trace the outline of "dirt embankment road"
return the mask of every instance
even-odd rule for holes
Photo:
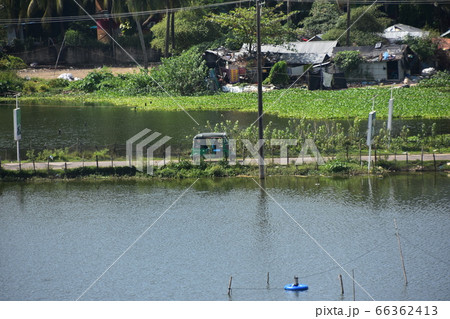
[[[83,78],[89,73],[100,68],[88,68],[84,69],[78,68],[68,68],[64,69],[58,68],[59,69],[45,68],[29,68],[27,69],[17,71],[19,76],[25,78],[27,77],[32,78],[39,78],[49,80],[58,78],[58,76],[64,73],[71,73],[75,77],[79,78]],[[139,68],[135,67],[112,67],[108,68],[114,75],[128,73],[139,72]]]
[[[85,162],[39,162],[34,164],[29,162],[20,164],[16,162],[6,162],[0,163],[0,167],[7,170],[32,169],[63,169],[67,168],[69,169],[87,166],[92,167],[97,166],[97,162],[93,161],[87,161]],[[447,161],[447,166],[443,169],[448,170],[450,167],[450,154],[434,154],[424,154],[423,159],[425,161],[436,161],[438,162]],[[407,161],[421,160],[422,158],[420,154],[401,154],[397,155],[389,155],[388,160],[392,161],[396,160],[401,161]],[[122,167],[130,165],[128,161],[99,161],[98,164],[99,167]],[[299,160],[299,164],[306,163],[316,163],[316,158],[311,156],[307,156],[303,159]],[[256,160],[247,158],[245,161],[238,160],[239,164],[244,165],[255,165],[257,164]],[[273,163],[284,165],[288,162],[288,158],[275,158]],[[154,165],[161,165],[165,164],[165,160],[155,160]],[[290,158],[289,160],[291,164],[296,162],[297,158]],[[368,156],[364,155],[360,160],[368,161]],[[272,163],[272,159],[266,158],[265,162],[268,164]],[[324,157],[325,162],[333,158]],[[178,160],[171,160],[174,162],[178,162]],[[359,157],[354,159],[358,161]]]

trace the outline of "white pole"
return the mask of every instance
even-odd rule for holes
[[[20,151],[19,140],[17,140],[17,160],[20,165]]]
[[[20,167],[20,142],[19,144],[20,137],[18,137],[16,141],[17,149],[17,160],[19,164]],[[19,109],[18,102],[18,95],[16,95],[16,109]],[[16,123],[16,118],[14,118],[15,123],[15,127],[18,123]]]
[[[369,149],[368,167],[368,171],[370,174],[371,158],[371,151],[372,139],[374,131],[375,121],[376,117],[376,113],[377,112],[373,111],[369,113],[368,121],[367,140],[366,144],[368,145]]]

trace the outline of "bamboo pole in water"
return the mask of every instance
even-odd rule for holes
[[[406,286],[408,284],[406,272],[403,255],[402,252],[401,244],[397,225],[395,217],[394,219],[394,224],[396,232],[397,242],[398,240],[399,249],[402,265],[403,272],[404,276],[405,284]]]
[[[341,295],[344,295],[344,289],[342,276],[343,275],[339,274],[339,277],[341,289]]]
[[[357,300],[356,299],[355,294],[355,285],[354,272],[354,268],[352,271],[352,275],[353,291],[353,301]]]

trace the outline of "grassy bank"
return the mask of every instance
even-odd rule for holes
[[[61,170],[50,169],[46,170],[6,170],[0,167],[0,181],[6,182],[11,181],[20,181],[46,179],[50,180],[59,179],[151,179],[157,178],[170,179],[198,178],[252,176],[257,177],[260,169],[255,165],[229,165],[225,162],[213,163],[203,163],[199,165],[194,165],[186,160],[178,163],[170,163],[164,166],[154,168],[153,175],[149,175],[144,172],[137,171],[135,167],[83,167]],[[291,165],[286,166],[270,164],[266,166],[266,176],[351,176],[367,174],[367,162],[362,165],[357,161],[332,160],[321,166],[315,164]],[[383,175],[396,172],[439,171],[448,171],[449,167],[447,161],[412,161],[408,162],[379,160],[372,168],[371,174]]]
[[[374,87],[355,88],[336,91],[309,91],[301,88],[275,90],[264,93],[264,111],[268,114],[275,114],[281,117],[288,117],[312,119],[342,119],[358,117],[365,118],[372,109],[372,100],[375,95],[375,108],[378,118],[386,118],[388,114],[388,103],[391,93],[391,87],[372,86]],[[20,104],[79,105],[99,105],[135,107],[137,111],[146,110],[157,110],[180,111],[184,110],[251,111],[257,112],[257,93],[220,93],[212,95],[175,97],[167,96],[117,96],[112,93],[77,93],[73,94],[39,95],[24,96],[20,98]],[[394,117],[401,118],[450,118],[450,88],[432,88],[415,86],[407,88],[397,88],[393,90],[394,104]],[[12,98],[0,98],[1,102],[14,102]]]

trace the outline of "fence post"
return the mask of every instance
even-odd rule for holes
[[[423,170],[423,162],[424,152],[424,148],[422,144],[421,151],[421,164]]]
[[[375,145],[374,150],[374,154],[375,152],[374,157],[374,166],[378,165],[377,164],[377,148]]]
[[[97,170],[99,166],[98,161],[98,155],[96,155],[96,164]]]
[[[359,158],[360,166],[362,166],[362,154],[361,145],[361,141],[359,141]]]
[[[436,171],[436,160],[434,150],[433,153],[433,159],[434,167],[434,171]],[[0,167],[1,165],[1,157],[0,159]]]

